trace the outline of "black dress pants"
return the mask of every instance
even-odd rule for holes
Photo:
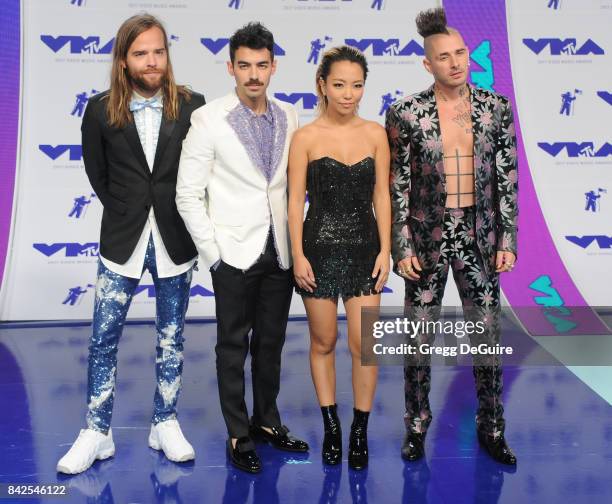
[[[237,438],[249,435],[249,419],[245,401],[244,365],[247,353],[250,349],[254,408],[253,417],[254,424],[275,428],[282,424],[276,404],[280,383],[281,356],[285,335],[292,293],[293,277],[291,269],[285,270],[280,268],[271,232],[265,250],[256,263],[246,270],[241,270],[223,262],[211,273],[216,302],[217,333],[216,356],[217,377],[222,411],[230,437]]]

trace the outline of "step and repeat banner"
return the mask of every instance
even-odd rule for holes
[[[101,205],[84,175],[79,127],[88,98],[108,87],[113,38],[122,20],[144,10],[162,19],[171,41],[170,53],[177,81],[203,93],[209,101],[227,93],[234,85],[226,67],[229,35],[249,21],[260,20],[275,34],[278,65],[269,93],[298,107],[302,125],[316,117],[315,70],[324,50],[345,43],[363,50],[371,68],[360,115],[383,123],[385,109],[395,100],[429,87],[431,78],[422,67],[424,51],[413,21],[419,11],[442,4],[433,0],[215,0],[138,1],[117,0],[3,0],[1,23],[15,34],[2,49],[7,70],[6,116],[0,121],[2,132],[0,231],[0,276],[4,271],[0,296],[0,320],[41,320],[90,319],[95,290]],[[612,0],[445,0],[449,23],[462,31],[471,50],[471,79],[474,84],[506,94],[514,101],[517,120],[520,194],[519,257],[516,270],[503,278],[504,293],[512,306],[609,305],[612,279],[612,151],[609,123],[612,118],[611,32]],[[201,270],[194,275],[189,316],[214,316],[214,299],[209,274]],[[133,319],[154,316],[154,287],[146,272],[129,311]],[[385,305],[403,305],[403,279],[392,277],[382,298]],[[292,314],[304,314],[301,298],[293,296]],[[451,284],[445,303],[458,304],[455,288]]]

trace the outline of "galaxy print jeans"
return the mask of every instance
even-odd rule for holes
[[[131,301],[135,290],[140,280],[119,275],[111,271],[99,261],[93,319],[93,330],[89,348],[87,401],[88,407],[86,419],[88,428],[107,434],[110,427],[115,393],[115,383],[117,371],[117,355],[118,345]],[[151,423],[156,424],[176,417],[176,405],[180,390],[183,364],[183,335],[185,315],[188,307],[192,270],[176,276],[165,278],[158,278],[153,241],[149,239],[143,270],[148,269],[152,276],[156,293],[156,332],[157,336],[156,357],[156,371],[157,385],[154,397],[154,409]]]
[[[464,319],[474,322],[482,321],[486,329],[481,335],[473,334],[469,336],[471,346],[482,344],[493,346],[500,340],[499,312],[500,302],[499,276],[496,272],[486,273],[475,239],[475,217],[474,206],[460,209],[445,209],[442,238],[438,263],[428,274],[421,274],[421,279],[417,281],[406,280],[405,315],[411,319],[437,320],[440,315],[441,305],[448,274],[451,269],[461,299]],[[503,416],[501,360],[497,354],[475,358],[473,369],[478,401],[476,425],[479,430],[495,438],[504,433],[505,423]],[[421,354],[414,357],[407,357],[404,365],[405,387],[405,423],[408,430],[423,433],[427,431],[432,419],[429,397],[431,385],[430,355]],[[422,333],[415,337],[415,345],[432,344],[436,334]]]

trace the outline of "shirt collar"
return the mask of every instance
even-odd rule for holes
[[[262,114],[257,114],[249,107],[245,104],[239,99],[239,106],[246,110],[251,117],[256,119],[261,117],[265,119],[268,123],[273,123],[273,116],[270,104],[270,102],[266,97],[266,111]]]
[[[162,88],[161,88],[150,98],[146,98],[142,96],[137,92],[134,90],[132,91],[132,95],[131,99],[134,100],[140,101],[144,101],[148,99],[158,98],[160,100],[158,101],[163,101],[163,95]]]

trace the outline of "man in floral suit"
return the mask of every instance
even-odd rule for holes
[[[405,278],[406,316],[429,320],[438,318],[450,267],[463,304],[465,318],[483,322],[486,329],[481,335],[470,335],[472,345],[484,342],[491,346],[499,341],[500,272],[512,271],[516,256],[517,214],[517,183],[516,144],[511,105],[507,98],[493,92],[475,88],[467,84],[469,54],[461,35],[454,29],[447,26],[444,9],[440,8],[422,12],[417,17],[417,29],[424,38],[425,55],[424,66],[434,77],[434,83],[429,89],[395,102],[387,111],[386,126],[392,153],[391,182],[393,217],[393,256],[396,272]],[[502,368],[497,354],[475,359],[474,371],[479,405],[476,420],[479,441],[494,459],[505,464],[516,465],[516,458],[505,441],[502,400]],[[406,435],[402,448],[403,459],[416,460],[423,456],[425,436],[432,419],[428,396],[430,388],[430,356],[418,355],[405,360]],[[433,344],[434,334],[418,334],[414,342]]]

